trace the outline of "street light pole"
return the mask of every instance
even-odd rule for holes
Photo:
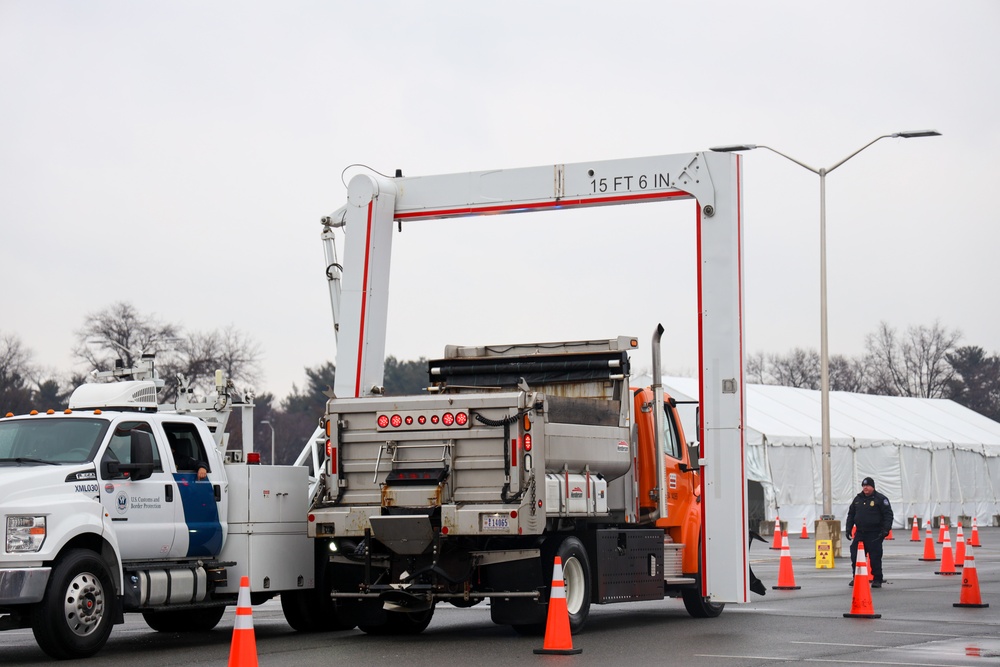
[[[270,458],[271,465],[275,465],[275,434],[273,425],[270,420],[261,420],[260,423],[266,425],[270,428],[271,436],[271,460]]]
[[[717,152],[733,152],[764,148],[818,175],[820,180],[820,346],[821,368],[821,416],[823,519],[832,520],[831,471],[829,389],[829,365],[827,311],[826,225],[826,176],[855,156],[878,141],[885,138],[913,138],[935,136],[941,136],[936,130],[921,130],[900,132],[879,136],[828,168],[814,168],[769,146],[749,144],[714,147],[710,150]]]

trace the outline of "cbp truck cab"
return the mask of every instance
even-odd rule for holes
[[[131,381],[87,384],[75,390],[65,411],[0,417],[0,510],[5,539],[0,554],[0,629],[31,627],[41,650],[59,659],[84,657],[97,653],[125,612],[140,612],[152,629],[163,631],[206,631],[218,624],[228,604],[235,604],[241,575],[250,575],[255,604],[285,590],[292,620],[308,618],[304,598],[315,585],[315,557],[303,523],[308,491],[308,475],[306,467],[246,465],[241,452],[225,452],[224,428],[230,404],[221,399],[199,416],[195,410],[160,411],[154,380]],[[205,467],[208,475],[199,481],[197,468]]]

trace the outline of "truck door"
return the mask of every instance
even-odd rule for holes
[[[123,560],[144,559],[167,556],[171,551],[177,530],[177,503],[173,502],[173,478],[164,468],[161,454],[150,424],[144,421],[129,421],[117,423],[102,457],[102,464],[99,468],[102,504],[114,527]],[[134,430],[145,435],[152,443],[154,470],[148,479],[134,481],[122,474],[109,474],[104,462],[131,463],[131,438]]]
[[[680,518],[690,510],[689,506],[694,497],[698,481],[696,473],[681,470],[686,446],[676,419],[676,414],[668,401],[663,407],[665,412],[663,440],[666,457],[665,466],[667,498],[668,516]],[[682,520],[686,520],[686,515]]]
[[[214,557],[221,551],[224,539],[223,527],[220,518],[220,504],[223,498],[217,471],[213,471],[212,462],[196,424],[188,422],[172,422],[164,421],[162,425],[173,456],[172,464],[175,470],[172,476],[176,484],[179,516],[173,551],[174,555],[192,557]],[[203,466],[208,470],[208,478],[199,481],[197,468]]]
[[[700,474],[683,465],[687,447],[677,413],[668,399],[664,404],[665,416],[663,423],[663,437],[665,456],[666,497],[668,518],[666,522],[676,532],[675,539],[693,548],[685,548],[683,559],[683,571],[688,574],[700,571],[697,546],[700,538],[701,519],[701,506],[698,500],[701,492],[700,481]]]

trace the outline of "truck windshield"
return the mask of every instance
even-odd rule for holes
[[[71,418],[45,419],[36,417],[28,419],[0,420],[0,465],[45,464],[78,464],[93,460],[108,428],[110,422],[96,418]]]

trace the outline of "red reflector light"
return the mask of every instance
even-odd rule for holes
[[[402,422],[402,418],[398,415],[393,415],[390,419],[390,423],[392,427],[397,427],[401,426]]]
[[[516,510],[512,510],[511,512],[510,510],[510,516],[512,519],[517,517],[518,514]]]
[[[414,422],[414,420],[412,416],[407,416],[405,419],[405,423],[408,425],[412,425]]]
[[[468,416],[465,412],[460,412],[455,415],[455,421],[456,425],[461,426],[465,426],[468,422]]]
[[[331,474],[336,475],[338,474],[337,457],[337,452],[336,448],[330,447],[328,456],[330,461],[330,468]]]
[[[417,418],[418,424],[422,425],[426,424],[427,420],[425,416],[421,415]]]
[[[430,419],[432,424],[438,424],[440,418],[436,415],[432,415]]]
[[[454,424],[455,418],[453,414],[449,412],[442,414],[442,424],[445,426],[450,426]]]
[[[260,464],[261,457],[259,452],[252,452],[247,455],[247,464]]]
[[[309,515],[308,513],[307,520],[310,522],[315,522],[315,515],[310,513]]]
[[[379,427],[384,428],[388,427],[389,423],[389,418],[385,415],[379,415],[377,421]]]
[[[332,443],[330,439],[326,439],[326,456],[329,457],[332,455]]]
[[[523,439],[523,447],[525,452],[530,452],[532,448],[532,438],[530,434],[524,434]]]
[[[441,529],[441,533],[446,535],[449,531],[449,528],[446,526],[442,526]]]

